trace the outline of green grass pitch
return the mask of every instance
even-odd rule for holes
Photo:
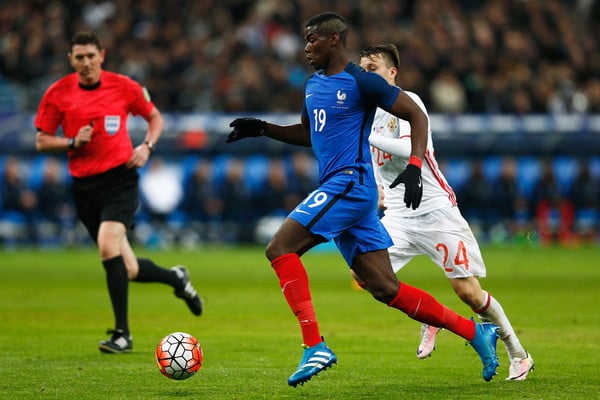
[[[299,362],[302,353],[300,330],[283,297],[274,274],[263,255],[263,248],[208,248],[192,252],[138,250],[138,256],[148,256],[164,266],[187,264],[196,287],[205,300],[205,314],[199,318],[191,315],[182,301],[174,297],[169,287],[156,284],[130,284],[130,324],[134,340],[134,351],[127,355],[108,355],[98,352],[97,341],[107,338],[103,331],[113,325],[103,268],[94,250],[0,252],[0,399],[359,399],[588,399],[600,397],[600,311],[600,248],[483,248],[489,276],[481,284],[501,301],[522,342],[535,358],[536,368],[525,382],[506,382],[508,363],[503,344],[497,342],[501,365],[492,382],[483,382],[479,357],[462,339],[444,330],[440,335],[433,357],[419,361],[414,354],[419,340],[419,324],[401,313],[373,300],[367,293],[352,289],[347,268],[338,253],[313,251],[303,257],[309,276],[321,331],[339,359],[339,363],[296,389],[287,386],[287,379]],[[172,381],[162,376],[154,364],[154,349],[160,338],[173,331],[185,331],[198,337],[204,349],[204,364],[198,373],[186,381]],[[418,257],[400,273],[401,279],[431,292],[436,298],[465,316],[474,315],[452,292],[442,272],[424,257]]]

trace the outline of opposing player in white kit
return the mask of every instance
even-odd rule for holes
[[[388,253],[396,273],[415,256],[424,254],[429,256],[445,273],[452,287],[461,300],[472,308],[482,321],[491,322],[499,326],[499,335],[506,347],[510,361],[508,380],[525,380],[530,370],[534,368],[533,360],[520,343],[500,303],[488,293],[481,288],[478,278],[486,276],[486,269],[478,244],[467,222],[459,211],[455,194],[438,167],[435,157],[430,125],[428,131],[428,144],[422,167],[423,198],[420,207],[416,209],[408,208],[404,201],[404,186],[395,181],[400,171],[404,169],[410,155],[411,133],[410,124],[378,108],[373,123],[369,140],[371,147],[374,169],[380,191],[379,207],[385,211],[382,221],[394,242]],[[398,51],[393,44],[365,48],[360,54],[360,64],[364,69],[377,73],[394,86],[399,64]],[[417,358],[427,358],[435,348],[435,338],[440,328],[423,324],[421,332],[422,341],[417,351]],[[427,114],[426,108],[420,98],[414,93],[406,92],[423,110]]]

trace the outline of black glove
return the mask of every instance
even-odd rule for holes
[[[238,140],[250,137],[257,137],[262,136],[265,134],[267,126],[267,122],[256,118],[247,117],[245,118],[238,118],[231,122],[229,126],[233,128],[232,132],[227,137],[226,143],[230,143]]]
[[[422,197],[423,191],[421,175],[421,169],[413,164],[408,164],[405,170],[394,180],[390,186],[390,188],[395,188],[400,183],[404,183],[405,187],[404,200],[407,208],[412,207],[413,211],[419,207]]]

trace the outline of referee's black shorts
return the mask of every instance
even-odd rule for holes
[[[74,201],[78,216],[88,231],[92,239],[96,242],[100,224],[104,221],[116,221],[121,222],[129,229],[133,228],[135,215],[139,203],[138,186],[139,175],[136,168],[128,169],[124,164],[97,175],[83,178],[73,178],[72,189]]]

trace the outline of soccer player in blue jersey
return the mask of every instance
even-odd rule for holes
[[[233,128],[226,142],[231,142],[250,137],[265,136],[291,144],[312,147],[319,164],[319,187],[311,193],[291,212],[267,245],[266,255],[279,279],[282,292],[300,325],[305,349],[297,370],[288,378],[288,384],[295,387],[337,362],[337,357],[325,343],[320,333],[311,296],[307,274],[300,258],[306,251],[323,242],[333,240],[351,269],[364,282],[375,299],[401,311],[417,321],[444,328],[468,340],[479,355],[484,365],[483,376],[487,382],[495,375],[498,364],[496,352],[497,327],[491,323],[478,324],[457,314],[420,289],[398,281],[392,268],[387,250],[392,244],[390,237],[380,221],[377,212],[378,191],[373,172],[368,138],[375,111],[379,107],[409,122],[412,128],[411,153],[408,165],[390,187],[405,184],[404,203],[415,210],[419,206],[422,194],[421,166],[427,145],[427,117],[415,102],[398,87],[392,86],[375,73],[367,72],[349,60],[346,49],[347,28],[344,19],[336,13],[326,12],[310,19],[305,26],[305,56],[316,72],[307,79],[305,86],[305,101],[301,116],[301,123],[288,126],[275,125],[255,118],[238,118],[229,125]]]

